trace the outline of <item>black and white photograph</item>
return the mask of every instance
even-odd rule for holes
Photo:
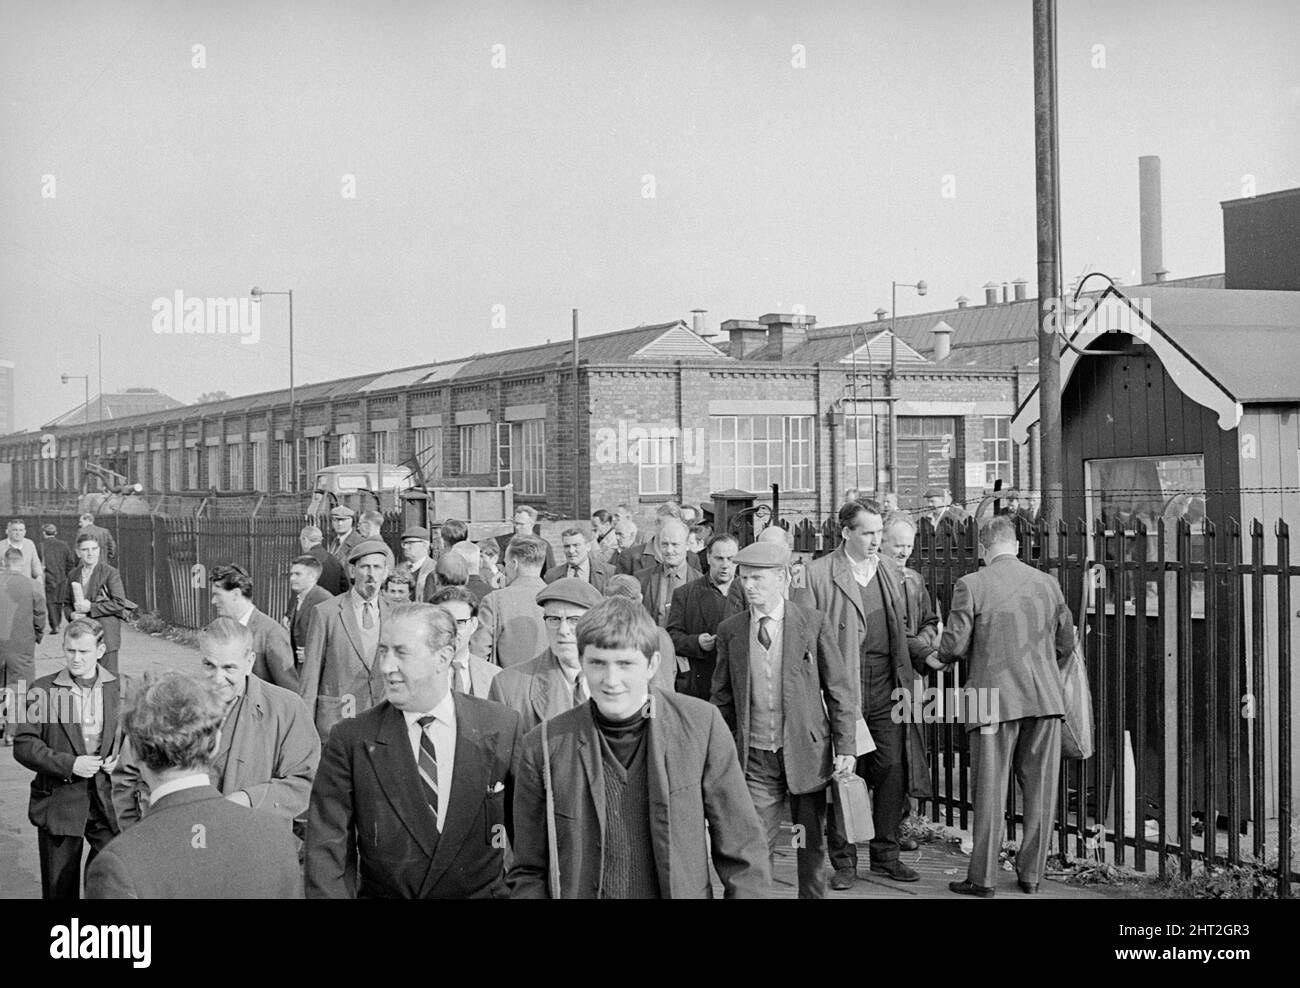
[[[19,953],[156,968],[207,899],[841,899],[921,938],[1075,929],[1081,972],[1158,959],[1218,965],[1282,958],[1263,925],[1300,884],[1300,554],[1288,527],[1300,522],[1300,22],[1290,1],[615,0],[0,0],[0,900],[40,934]],[[286,904],[265,915],[311,939],[323,914]],[[976,899],[1025,903],[1012,920]],[[732,949],[760,950],[750,928]]]

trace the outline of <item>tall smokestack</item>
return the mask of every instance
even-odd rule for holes
[[[1157,281],[1156,272],[1164,269],[1163,258],[1162,212],[1161,191],[1161,166],[1159,156],[1140,156],[1139,161],[1139,179],[1141,258],[1141,282],[1146,283]]]

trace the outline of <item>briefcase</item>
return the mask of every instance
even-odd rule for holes
[[[838,777],[834,778],[836,811],[840,814],[844,833],[848,842],[854,844],[866,842],[874,838],[874,830],[870,797],[865,780],[855,774],[846,779]]]

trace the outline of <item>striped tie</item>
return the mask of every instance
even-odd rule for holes
[[[427,730],[435,719],[431,714],[418,719],[417,723],[421,726],[420,748],[418,760],[418,769],[425,792],[425,797],[434,817],[436,830],[439,806],[438,791],[438,772],[435,748]]]

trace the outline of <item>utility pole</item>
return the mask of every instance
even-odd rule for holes
[[[572,347],[573,431],[574,479],[574,519],[581,521],[580,497],[581,485],[579,478],[583,466],[582,455],[589,445],[579,438],[580,406],[579,381],[579,310],[575,307],[572,311]],[[591,470],[588,462],[587,470]]]
[[[1056,332],[1060,322],[1060,244],[1056,42],[1056,0],[1033,0],[1033,26],[1037,227],[1037,263],[1039,310],[1039,347],[1040,519],[1054,530],[1063,508],[1063,480],[1059,348]]]

